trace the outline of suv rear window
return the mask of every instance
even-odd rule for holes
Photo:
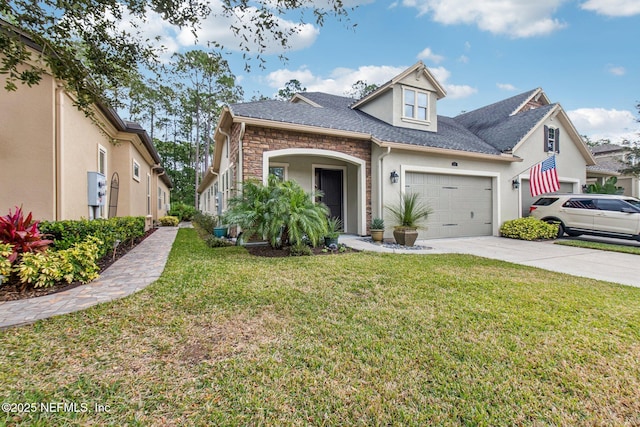
[[[533,203],[533,205],[540,206],[548,206],[552,204],[559,199],[556,197],[542,197]]]
[[[592,199],[576,198],[572,198],[563,204],[563,207],[581,209],[598,209],[596,205]]]

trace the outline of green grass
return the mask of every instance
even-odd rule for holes
[[[180,229],[162,279],[131,297],[24,327],[0,331],[0,393],[3,402],[71,402],[88,405],[88,412],[0,414],[0,423],[11,425],[404,425],[639,425],[640,417],[640,290],[466,255],[401,255],[362,253],[330,256],[269,259],[252,257],[239,247],[208,249],[192,230]],[[108,405],[109,411],[95,413],[94,404]]]
[[[636,246],[629,246],[598,242],[579,240],[560,240],[555,242],[555,244],[584,248],[594,249],[608,251],[631,254],[640,255],[640,247]]]

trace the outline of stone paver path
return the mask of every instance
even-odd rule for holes
[[[24,300],[0,302],[0,328],[27,324],[53,316],[79,311],[94,305],[127,296],[140,290],[157,280],[163,271],[170,251],[178,231],[178,227],[163,227],[158,229],[133,249],[105,270],[98,279],[85,285],[54,294]]]

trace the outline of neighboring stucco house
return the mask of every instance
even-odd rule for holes
[[[580,192],[586,181],[586,166],[595,164],[591,153],[559,104],[552,104],[540,88],[452,118],[437,115],[437,104],[447,93],[421,61],[360,100],[320,93],[299,93],[288,102],[269,100],[230,105],[222,113],[215,135],[214,161],[199,187],[202,209],[209,212],[224,211],[228,199],[244,180],[256,178],[265,182],[269,173],[275,173],[285,179],[294,179],[308,190],[320,189],[332,215],[343,218],[345,232],[366,235],[372,217],[384,217],[387,225],[386,237],[391,237],[392,224],[384,206],[397,200],[400,193],[406,191],[419,192],[434,210],[420,238],[497,235],[502,222],[527,214],[530,202],[528,172],[531,167],[555,153],[562,191]]]
[[[93,106],[94,119],[88,117],[74,106],[72,95],[65,90],[64,85],[49,74],[45,74],[39,84],[32,87],[19,85],[16,92],[0,91],[0,214],[4,215],[16,206],[22,206],[24,210],[33,212],[35,218],[43,220],[56,220],[119,216],[146,216],[148,226],[157,218],[166,214],[170,201],[171,181],[160,164],[161,160],[148,134],[137,124],[123,121],[114,110],[98,105]],[[36,51],[38,47],[25,38],[25,43]],[[4,78],[0,76],[0,86],[4,87]]]
[[[630,175],[621,175],[620,170],[625,168],[625,161],[629,160],[630,151],[628,146],[612,144],[604,144],[590,148],[597,164],[587,167],[587,184],[595,183],[597,181],[603,184],[610,177],[617,177],[617,187],[624,187],[624,195],[636,197],[640,197],[640,187],[638,178]]]

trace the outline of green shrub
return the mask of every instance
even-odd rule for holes
[[[271,246],[275,248],[298,244],[302,243],[305,236],[315,247],[327,232],[327,215],[329,211],[325,204],[314,202],[314,197],[294,181],[281,182],[274,175],[270,175],[267,186],[256,180],[245,182],[242,194],[230,200],[228,209],[225,216],[230,224],[238,224],[247,238],[255,236],[266,238]]]
[[[173,216],[177,217],[181,221],[192,221],[193,217],[199,211],[193,206],[178,202],[174,203],[171,203],[171,208],[168,213],[169,216]]]
[[[383,219],[381,218],[374,218],[371,222],[370,229],[375,230],[384,230],[385,228],[385,224]]]
[[[213,229],[218,226],[219,222],[218,217],[207,213],[197,212],[193,217],[192,221],[198,225],[209,233],[213,233]]]
[[[558,225],[548,223],[533,217],[526,217],[507,221],[500,227],[500,233],[503,237],[526,240],[553,239],[557,237],[558,231]]]
[[[96,263],[98,247],[103,243],[94,237],[89,237],[85,242],[77,243],[68,249],[57,251],[51,251],[36,253],[24,253],[21,258],[19,264],[14,268],[18,275],[20,282],[24,285],[31,285],[35,287],[50,287],[62,281],[69,283],[76,281],[86,283],[98,277],[99,268]]]
[[[98,259],[112,252],[117,241],[121,244],[132,243],[135,239],[143,236],[145,232],[145,221],[144,217],[116,217],[118,218],[89,220],[72,220],[56,221],[52,222],[44,221],[40,223],[40,229],[42,233],[50,236],[54,239],[53,249],[58,250],[68,249],[76,244],[86,241],[89,236],[95,237],[102,242],[98,248]]]
[[[178,217],[174,216],[165,216],[158,218],[159,223],[163,226],[177,226],[180,222]]]
[[[210,235],[206,238],[205,242],[209,247],[214,248],[225,247],[232,246],[232,243],[224,239],[211,235]]]
[[[310,247],[304,244],[296,244],[292,246],[291,246],[289,250],[289,255],[292,256],[310,256],[314,255]]]
[[[3,276],[0,284],[1,284],[5,281],[7,281],[12,272],[12,263],[10,259],[13,253],[12,245],[8,244],[4,244],[0,243],[0,276]]]

